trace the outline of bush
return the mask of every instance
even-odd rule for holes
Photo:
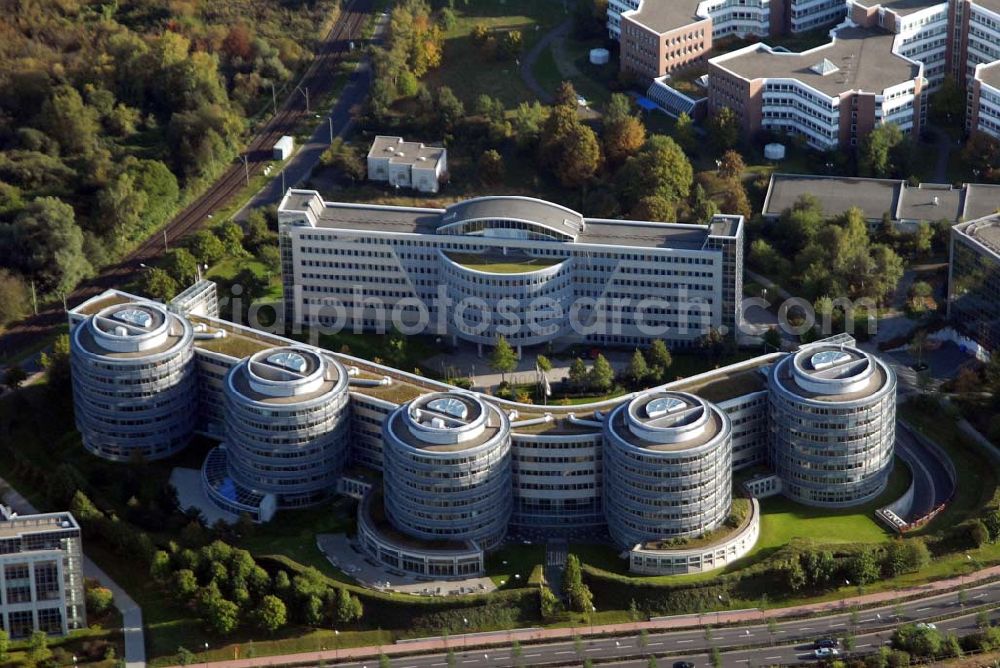
[[[95,587],[89,587],[86,592],[86,607],[88,612],[96,616],[101,616],[108,612],[113,604],[113,593],[107,588],[97,586]]]

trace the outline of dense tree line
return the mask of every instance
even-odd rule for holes
[[[778,220],[763,227],[761,236],[752,242],[749,253],[751,265],[768,275],[800,286],[800,293],[810,299],[847,297],[853,299],[866,297],[880,302],[892,293],[903,274],[903,261],[891,246],[874,240],[861,211],[855,208],[836,216],[828,217],[815,197],[805,194],[791,207],[782,212]]]
[[[274,633],[291,623],[309,626],[328,626],[355,623],[363,617],[363,605],[359,599],[343,588],[330,587],[319,572],[311,568],[291,577],[283,569],[271,574],[257,563],[249,552],[234,548],[222,541],[217,540],[196,550],[170,543],[167,549],[156,551],[151,560],[150,575],[178,604],[193,608],[212,632],[224,637],[241,625],[268,633]]]
[[[123,0],[113,3],[71,0],[65,2],[24,4],[0,17],[0,90],[5,101],[0,119],[0,263],[8,270],[0,279],[0,326],[29,312],[30,284],[40,298],[66,295],[82,278],[114,259],[176,212],[187,192],[219,172],[234,157],[246,125],[245,119],[270,100],[272,84],[279,90],[307,58],[315,35],[335,4],[332,0],[286,2],[229,0],[211,3]]]

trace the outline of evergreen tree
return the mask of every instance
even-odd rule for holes
[[[590,372],[590,381],[592,386],[596,391],[603,392],[610,390],[614,382],[614,371],[607,359],[599,353]]]
[[[502,378],[502,382],[506,382],[506,374],[515,370],[517,366],[517,357],[514,350],[503,336],[498,336],[496,343],[490,357],[490,365],[493,370],[501,374]]]
[[[585,390],[589,382],[588,371],[585,364],[582,359],[576,358],[571,364],[568,375],[568,380],[571,387],[576,391],[581,391]]]

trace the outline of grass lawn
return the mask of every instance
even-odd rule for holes
[[[549,93],[554,93],[563,80],[570,80],[578,94],[582,95],[592,108],[602,109],[610,97],[612,91],[610,84],[617,78],[618,68],[617,58],[612,58],[606,65],[592,65],[589,60],[589,51],[594,48],[606,48],[609,44],[604,36],[580,40],[571,31],[565,39],[555,41],[539,55],[533,70],[536,79]]]
[[[504,262],[502,256],[490,254],[448,253],[448,258],[464,267],[483,272],[502,274],[516,274],[536,271],[562,262],[566,258],[542,257],[525,257]]]
[[[488,555],[486,562],[486,573],[498,587],[513,588],[524,586],[536,567],[544,563],[545,557],[545,549],[543,545],[534,544],[528,545],[518,543],[507,545],[495,552]]]
[[[268,279],[268,291],[258,301],[276,301],[282,299],[282,286],[280,272],[273,272],[260,261],[253,258],[237,258],[227,257],[210,268],[206,274],[206,278],[224,283],[232,281],[241,271],[248,270],[252,271],[255,276]]]
[[[524,101],[531,101],[536,98],[523,83],[518,72],[518,65],[512,60],[487,59],[481,48],[470,36],[474,25],[483,24],[492,32],[501,34],[511,30],[520,30],[523,37],[522,54],[528,52],[537,40],[567,16],[560,2],[524,0],[507,0],[503,2],[482,2],[458,3],[455,8],[457,22],[453,29],[446,32],[442,67],[428,73],[422,80],[431,90],[448,85],[467,105],[484,93],[500,99],[509,109]]]
[[[874,510],[901,496],[908,486],[911,478],[908,468],[897,460],[897,465],[892,474],[886,490],[874,502],[852,509],[820,509],[801,505],[779,496],[761,500],[761,525],[760,538],[751,553],[730,567],[714,571],[687,575],[647,576],[635,576],[635,580],[652,583],[677,584],[709,581],[721,574],[738,570],[757,560],[764,558],[795,539],[813,540],[819,544],[870,542],[877,543],[889,540],[893,535],[874,518]],[[619,575],[630,575],[627,560],[619,557],[619,549],[603,544],[572,544],[569,551],[577,554],[587,564]]]
[[[342,497],[315,508],[291,511],[282,511],[268,524],[255,527],[252,533],[238,542],[238,546],[258,556],[283,555],[303,565],[313,567],[330,577],[343,582],[354,583],[354,580],[332,565],[316,546],[316,534],[347,533],[354,529],[356,503],[353,499]]]
[[[49,347],[59,336],[68,332],[68,325],[64,323],[49,329],[42,334],[33,336],[29,344],[16,349],[7,349],[0,346],[0,364],[8,365],[6,364],[20,363],[31,357],[37,353]],[[3,342],[3,330],[0,330],[0,342]]]
[[[440,346],[431,335],[404,337],[401,351],[390,349],[391,336],[387,334],[361,333],[346,331],[334,333],[319,333],[307,329],[300,334],[293,334],[291,338],[327,349],[334,352],[339,352],[370,361],[380,360],[399,370],[410,372],[419,367],[427,359],[440,352]]]
[[[776,549],[795,539],[809,539],[822,544],[867,542],[874,543],[887,541],[894,535],[874,518],[874,511],[903,495],[911,481],[911,474],[907,466],[898,459],[886,489],[876,500],[865,505],[847,509],[821,509],[802,505],[779,496],[761,500],[761,531],[759,540],[750,556]]]

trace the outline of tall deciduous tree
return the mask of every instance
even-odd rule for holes
[[[590,381],[593,388],[599,392],[605,392],[611,389],[614,382],[614,371],[607,359],[603,355],[599,354],[596,359],[590,374]]]
[[[709,122],[709,137],[718,150],[726,150],[735,147],[739,142],[741,127],[740,120],[732,109],[728,107],[721,107],[711,118]]]
[[[725,152],[721,157],[718,169],[718,174],[720,178],[732,180],[741,180],[746,168],[746,165],[741,154],[735,150],[731,149]]]
[[[634,220],[664,222],[670,222],[676,218],[676,211],[672,202],[661,196],[657,195],[650,195],[640,199],[632,209],[629,217]]]
[[[696,143],[696,137],[693,120],[686,112],[681,112],[676,121],[673,135],[676,141],[686,153],[694,150]]]
[[[643,145],[646,139],[646,131],[642,122],[636,116],[628,115],[613,122],[606,122],[604,133],[604,148],[609,160],[614,164],[618,164],[628,157],[635,154]]]
[[[5,265],[19,268],[25,275],[34,279],[43,292],[63,296],[68,295],[81,279],[90,273],[91,267],[83,252],[83,234],[76,224],[73,208],[55,197],[40,197],[29,204],[6,231],[9,238],[0,238],[0,254],[5,255]]]
[[[506,382],[506,374],[513,371],[517,365],[517,357],[514,350],[503,336],[499,336],[490,357],[490,365],[493,370],[501,374],[503,382]]]
[[[904,136],[899,127],[892,123],[886,123],[875,128],[862,140],[859,159],[861,170],[864,175],[883,178],[892,175],[895,168],[893,160],[893,150],[903,142]]]
[[[0,269],[0,328],[29,314],[31,309],[31,297],[29,287],[22,277],[5,269]]]
[[[681,149],[671,138],[660,135],[652,135],[638,154],[627,159],[616,178],[616,187],[621,197],[631,207],[644,197],[653,195],[662,197],[675,205],[689,195],[693,179],[693,168]]]
[[[268,634],[272,634],[284,627],[287,623],[287,610],[284,602],[276,596],[272,595],[265,595],[255,607],[253,616],[255,626],[259,629]]]
[[[168,272],[161,268],[157,267],[152,267],[144,273],[142,284],[142,292],[147,295],[157,300],[165,302],[170,300],[178,293],[179,289],[178,283]]]

